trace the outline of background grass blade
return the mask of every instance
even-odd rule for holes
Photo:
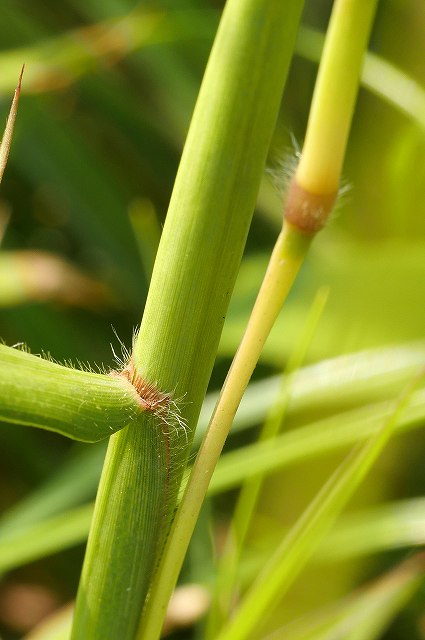
[[[341,560],[382,551],[412,546],[420,546],[425,544],[425,499],[421,497],[384,504],[348,514],[341,519],[337,526],[323,542],[320,548],[320,557],[325,561],[339,562]]]
[[[93,505],[90,504],[59,515],[52,518],[48,518],[32,525],[29,530],[15,531],[1,538],[0,543],[0,572],[3,573],[24,563],[28,563],[45,555],[54,553],[68,547],[80,543],[86,539],[93,513]]]
[[[273,447],[264,447],[258,442],[224,454],[218,465],[209,488],[209,495],[218,494],[238,485],[258,469],[267,474],[303,460],[313,459],[323,454],[349,446],[370,435],[387,413],[388,405],[384,402],[350,412],[338,413],[324,420],[304,425],[279,437]],[[338,409],[350,400],[349,388],[353,391],[352,401],[357,403],[363,398],[365,402],[395,393],[423,360],[422,351],[417,348],[393,348],[368,353],[369,367],[362,369],[363,353],[341,358],[300,369],[291,385],[291,402],[288,408],[291,419],[302,420],[307,406],[313,414],[320,408],[321,413],[334,412],[335,398],[328,391],[336,384],[338,391]],[[26,528],[42,519],[61,513],[94,495],[99,478],[104,455],[104,445],[84,449],[77,448],[49,478],[9,510],[5,511],[0,520],[0,538],[9,532]],[[261,420],[277,395],[279,381],[277,377],[260,382],[252,382],[248,388],[236,417],[236,428],[241,429],[253,428],[257,421]],[[420,428],[425,418],[425,399],[422,389],[413,394],[409,405],[395,426],[396,431]],[[207,412],[202,411],[199,427],[204,428],[208,419]],[[205,404],[208,408],[215,394],[208,394]]]
[[[336,603],[324,610],[316,612],[267,636],[267,640],[373,640],[382,637],[382,633],[391,621],[423,583],[424,578],[425,562],[424,553],[413,556],[396,567],[371,584],[367,585],[357,592],[340,602]]]
[[[313,458],[321,454],[339,450],[366,439],[378,431],[383,420],[389,417],[392,411],[391,401],[375,406],[369,406],[334,416],[288,432],[279,436],[271,443],[256,443],[225,454],[219,462],[209,488],[211,496],[239,485],[243,479],[261,472],[270,473],[289,464]],[[421,428],[424,424],[425,398],[425,389],[420,389],[412,395],[412,400],[404,413],[397,418],[394,428],[398,430],[406,430],[412,428]]]
[[[241,640],[247,637],[261,625],[264,616],[281,598],[308,560],[345,505],[375,461],[390,437],[396,420],[408,402],[412,389],[413,383],[402,395],[398,401],[390,418],[386,420],[379,431],[360,448],[354,450],[331,477],[286,537],[243,599],[241,604],[232,619],[218,636],[219,640]]]
[[[388,551],[425,546],[425,502],[423,498],[388,504],[343,516],[336,526],[323,541],[317,551],[315,561],[323,565],[351,558],[359,558]],[[0,540],[0,571],[6,571],[18,568],[33,560],[39,559],[84,542],[87,538],[94,507],[94,503],[89,503],[83,506],[64,510],[57,515],[49,517],[6,530],[1,529]],[[243,559],[238,570],[242,585],[246,585],[256,577],[266,561],[265,553],[249,553]],[[270,535],[270,547],[275,547],[282,537],[280,528],[278,534]],[[16,535],[17,548],[12,548],[12,542]],[[66,522],[68,522],[70,532],[67,531]],[[11,549],[12,555],[8,556]]]
[[[290,416],[296,417],[298,422],[309,420],[311,416],[336,413],[367,403],[374,403],[380,399],[389,398],[400,392],[403,386],[425,363],[425,348],[423,343],[365,351],[323,361],[300,369],[291,385],[291,396],[287,411]],[[270,376],[258,381],[251,382],[239,406],[232,429],[232,433],[239,431],[262,422],[278,395],[282,376]],[[200,442],[207,426],[209,418],[218,399],[218,392],[206,395],[194,439],[195,444]]]
[[[94,497],[99,480],[101,469],[105,454],[106,443],[103,443],[82,449],[78,446],[77,451],[72,451],[61,463],[55,473],[51,474],[46,480],[33,489],[22,499],[1,514],[0,521],[0,539],[13,533],[22,531],[43,520],[63,513],[74,507],[78,507]]]

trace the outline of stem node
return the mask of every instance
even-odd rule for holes
[[[287,197],[285,209],[285,219],[300,231],[307,234],[314,234],[324,227],[334,206],[337,196],[337,192],[333,192],[329,194],[320,194],[314,193],[302,187],[294,178],[291,182]]]

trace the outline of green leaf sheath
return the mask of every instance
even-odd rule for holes
[[[133,361],[137,375],[163,392],[172,392],[174,400],[181,398],[180,409],[187,428],[182,428],[176,423],[166,426],[161,418],[148,412],[118,436],[112,437],[98,496],[93,530],[90,536],[77,603],[73,639],[134,638],[151,576],[170,524],[191,439],[211,372],[225,315],[239,265],[277,115],[302,6],[301,0],[230,0],[226,6],[194,113],[160,243],[142,323],[134,348]]]
[[[72,638],[109,639],[134,637],[134,630],[149,583],[155,560],[159,538],[163,532],[161,525],[163,521],[168,468],[161,439],[154,436],[158,428],[154,417],[150,416],[145,420],[136,422],[124,430],[125,438],[112,437],[105,461],[88,541],[88,546],[78,593]]]
[[[42,428],[60,433],[71,438],[87,442],[96,442],[109,436],[129,423],[142,410],[134,388],[122,378],[76,370],[4,345],[0,345],[0,419],[9,422]]]

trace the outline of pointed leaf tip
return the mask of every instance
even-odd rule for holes
[[[0,146],[0,183],[1,183],[7,162],[9,154],[16,117],[19,98],[21,89],[22,79],[25,67],[25,63],[22,67],[18,82],[7,120],[5,129]]]
[[[22,66],[18,82],[15,92],[20,92],[22,83],[22,80],[25,68],[25,62]]]

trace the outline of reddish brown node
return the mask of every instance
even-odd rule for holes
[[[122,377],[129,381],[131,385],[135,388],[138,394],[141,405],[145,411],[160,412],[168,407],[170,399],[170,395],[159,391],[154,384],[148,382],[139,375],[138,376],[133,363],[131,359],[122,371],[118,372],[112,371],[111,375]]]
[[[301,231],[307,234],[314,234],[324,227],[332,210],[336,200],[337,192],[329,194],[317,194],[307,191],[302,187],[293,179],[290,185],[286,201],[285,210],[285,219]]]

